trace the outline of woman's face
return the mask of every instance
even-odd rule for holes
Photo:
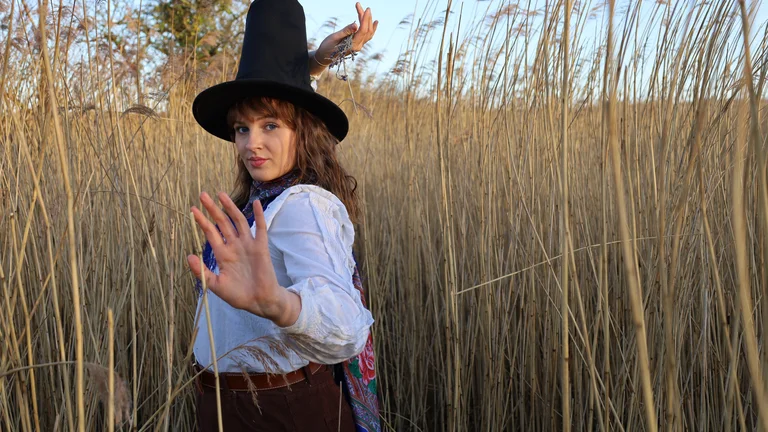
[[[254,180],[262,182],[270,181],[279,178],[293,169],[296,159],[296,152],[295,133],[285,122],[265,114],[254,114],[246,116],[239,115],[233,124],[235,132],[235,142],[240,158]]]

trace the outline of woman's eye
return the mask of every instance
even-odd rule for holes
[[[270,131],[274,130],[278,128],[278,125],[274,123],[269,123],[265,125],[265,129],[269,131]]]
[[[235,132],[239,134],[244,134],[248,132],[248,129],[249,128],[240,126],[241,127],[235,127]]]

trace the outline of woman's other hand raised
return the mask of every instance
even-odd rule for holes
[[[374,36],[378,25],[378,21],[373,21],[371,8],[363,9],[362,5],[358,2],[356,7],[360,24],[352,23],[341,30],[332,34],[325,38],[318,48],[315,54],[316,59],[326,65],[330,64],[332,56],[337,46],[342,40],[350,35],[354,35],[352,39],[352,51],[357,52],[361,51],[366,43],[370,41]]]

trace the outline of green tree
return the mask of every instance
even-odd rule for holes
[[[242,23],[250,2],[241,0],[237,1],[227,0],[185,0],[159,1],[153,3],[150,14],[153,24],[158,36],[153,43],[154,48],[168,56],[181,54],[202,63],[208,63],[223,50],[236,51],[242,30]]]

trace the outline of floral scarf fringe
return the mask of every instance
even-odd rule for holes
[[[379,417],[379,410],[374,350],[372,335],[370,334],[363,351],[357,356],[334,366],[340,374],[345,387],[344,393],[352,409],[357,432],[381,432],[381,427]],[[292,172],[280,178],[266,183],[253,182],[248,205],[242,210],[248,221],[252,225],[254,220],[252,204],[255,200],[259,200],[264,210],[284,191],[297,183],[297,176]],[[210,244],[206,243],[203,253],[203,261],[210,270],[216,267],[216,261]],[[356,265],[353,277],[354,287],[359,291],[363,305],[367,307],[361,278],[359,270]],[[198,281],[196,287],[199,295],[202,295],[202,284]]]

